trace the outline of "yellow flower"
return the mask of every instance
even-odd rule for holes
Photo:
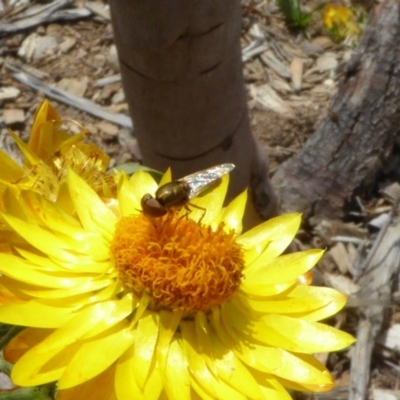
[[[141,212],[140,200],[144,194],[156,192],[157,184],[148,174],[140,170],[130,178],[120,173],[116,199],[105,201],[73,170],[69,169],[65,180],[73,211],[36,193],[27,191],[12,199],[15,206],[6,209],[2,217],[19,239],[12,248],[0,252],[0,322],[27,327],[13,338],[4,351],[5,358],[14,363],[12,379],[18,386],[32,386],[58,381],[57,400],[94,399],[98,400],[155,399],[185,400],[194,399],[291,399],[286,389],[322,392],[331,389],[335,383],[327,369],[313,357],[312,353],[334,351],[348,346],[354,341],[350,335],[318,322],[338,312],[345,303],[346,298],[335,290],[304,285],[301,278],[313,267],[322,255],[320,249],[282,255],[298,230],[301,217],[297,214],[279,216],[243,234],[241,224],[247,195],[245,191],[224,208],[223,204],[229,180],[226,176],[218,187],[203,197],[194,199],[193,203],[206,210],[198,209],[172,211],[163,217],[151,219]],[[167,173],[161,184],[171,180]]]
[[[56,200],[65,180],[66,172],[69,167],[78,173],[99,193],[109,194],[115,189],[112,175],[106,173],[110,158],[98,147],[90,142],[84,142],[88,132],[84,130],[75,135],[70,134],[61,127],[63,121],[47,100],[41,104],[36,113],[33,125],[28,143],[24,143],[15,133],[11,133],[23,156],[22,167],[8,155],[0,149],[0,194],[4,194],[7,190],[29,190],[40,194],[53,201]],[[4,198],[0,197],[0,201],[5,202]]]
[[[352,11],[346,7],[342,5],[336,7],[329,3],[328,3],[323,14],[323,22],[326,28],[332,28],[334,24],[339,25],[344,25],[352,19],[353,15]]]
[[[354,14],[352,10],[342,5],[334,6],[328,2],[322,15],[323,21],[324,26],[330,31],[333,36],[334,40],[339,41],[344,39],[347,37],[360,35],[361,31],[359,24],[358,24],[356,15]]]

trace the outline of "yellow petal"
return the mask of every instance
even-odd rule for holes
[[[246,302],[249,307],[253,310],[264,314],[268,313],[277,314],[295,314],[296,317],[299,314],[306,316],[310,312],[319,308],[323,306],[319,301],[318,303],[313,295],[308,297],[292,298],[286,298],[279,300],[264,300],[258,299],[254,300],[249,298]]]
[[[321,324],[316,326],[314,325],[307,331],[308,325],[301,325],[302,320],[292,319],[284,316],[285,325],[280,328],[279,321],[283,320],[277,315],[269,315],[259,318],[252,317],[235,307],[231,304],[227,304],[222,310],[222,319],[225,329],[237,340],[247,342],[251,342],[256,341],[270,346],[277,347],[293,352],[308,353],[314,353],[326,351],[330,351],[329,344],[324,341],[329,341],[331,335],[338,332],[329,330],[334,329]],[[296,327],[295,331],[291,330],[286,330],[289,326],[292,321],[294,327]],[[318,340],[314,339],[313,335],[320,335]],[[345,334],[348,339],[350,335]]]
[[[282,390],[277,390],[274,388],[260,386],[260,387],[265,399],[272,400],[292,400],[292,398],[285,390],[281,384]]]
[[[26,163],[29,165],[33,165],[38,164],[41,160],[37,155],[33,153],[26,143],[25,143],[12,131],[10,131],[10,133],[23,155],[24,155]]]
[[[19,282],[9,278],[5,276],[0,276],[0,305],[20,303],[30,300],[31,298],[20,291],[19,286]]]
[[[117,221],[116,217],[99,197],[95,191],[76,173],[69,168],[67,175],[67,181],[71,198],[74,204],[75,209],[84,228],[89,231],[98,232],[105,236],[106,240],[111,240],[113,236],[115,224]]]
[[[209,370],[204,356],[198,352],[199,350],[199,344],[196,335],[196,329],[193,321],[182,321],[180,325],[181,331],[182,332],[183,346],[188,363],[189,369],[191,373],[197,382],[197,386],[194,388],[200,390],[212,398],[216,398],[217,397],[219,382],[215,376]]]
[[[52,233],[39,227],[36,225],[26,222],[7,214],[2,214],[4,220],[22,237],[35,248],[41,251],[45,254],[50,255],[56,258],[66,260],[71,259],[71,256],[65,249],[69,250],[66,244]]]
[[[136,381],[140,388],[144,388],[147,378],[151,371],[152,366],[154,367],[153,359],[155,359],[155,351],[159,329],[159,319],[157,313],[149,313],[148,311],[147,315],[142,316],[139,320],[136,329],[136,335],[134,353],[132,364],[133,371]]]
[[[277,380],[284,385],[287,389],[291,389],[295,390],[313,392],[325,392],[333,389],[335,385],[334,380],[325,366],[318,361],[313,355],[305,354],[296,354],[297,357],[305,363],[311,366],[316,370],[319,370],[325,378],[326,382],[322,382],[321,379],[309,380],[288,380],[282,377],[277,377]]]
[[[234,350],[236,355],[249,366],[263,372],[269,373],[285,379],[304,384],[310,384],[331,385],[333,380],[326,368],[320,363],[312,357],[305,358],[304,355],[294,354],[283,349],[279,348],[259,345],[255,340],[250,342],[242,340],[231,330],[226,329],[229,324],[225,325],[215,317],[215,313],[213,313],[213,326],[222,342]],[[275,315],[270,317],[275,319]]]
[[[328,371],[321,365],[319,369],[304,360],[299,356],[282,349],[271,347],[266,347],[255,344],[249,345],[240,341],[240,348],[238,356],[250,366],[265,372],[296,382],[300,382],[303,384],[312,383],[320,385],[332,385],[333,380]]]
[[[213,400],[217,398],[222,399],[245,399],[247,398],[238,392],[229,385],[225,383],[222,379],[218,379],[210,370],[207,364],[206,359],[212,364],[211,353],[205,353],[205,349],[201,347],[200,340],[198,340],[195,325],[193,321],[182,321],[180,325],[182,332],[183,346],[188,363],[192,379],[191,384],[194,389],[199,395],[200,399]]]
[[[262,395],[259,386],[250,372],[237,357],[233,351],[232,347],[228,346],[216,336],[213,330],[210,326],[208,329],[208,335],[209,339],[207,345],[203,347],[206,342],[200,340],[201,346],[205,353],[210,355],[208,359],[208,363],[212,363],[218,378],[222,379],[226,384],[246,398],[257,399],[262,399]],[[218,308],[213,308],[213,327],[219,324]],[[200,335],[204,337],[204,333]]]
[[[201,208],[206,209],[206,214],[202,209],[191,208],[190,218],[196,221],[203,217],[202,223],[210,225],[215,221],[221,212],[222,208],[226,195],[229,183],[229,175],[226,175],[221,178],[221,181],[217,188],[214,189],[202,196],[197,197],[192,199],[190,203],[195,205]]]
[[[307,353],[330,352],[340,350],[349,346],[355,341],[354,337],[347,333],[321,323],[303,320],[281,315],[267,315],[262,318],[263,322],[271,328],[282,333],[283,336],[292,336],[296,338],[297,344],[303,348],[302,352]]]
[[[168,168],[162,177],[159,183],[159,187],[171,182],[172,180],[172,173],[171,168]]]
[[[69,215],[59,207],[34,193],[26,192],[22,196],[29,207],[35,210],[32,219],[36,219],[40,221],[42,225],[47,227],[61,239],[66,243],[68,248],[73,248],[75,252],[86,254],[90,254],[93,259],[100,260],[109,259],[109,249],[99,232],[95,232],[85,231],[77,219]]]
[[[154,195],[158,187],[158,185],[150,174],[142,170],[140,170],[133,174],[130,178],[129,182],[133,191],[139,201],[144,195],[148,193]]]
[[[75,400],[79,399],[90,400],[99,400],[103,399],[110,400],[117,400],[117,399],[114,387],[114,379],[115,371],[114,366],[106,370],[92,379],[70,389],[58,390],[57,395],[57,400]],[[128,400],[128,397],[124,398]]]
[[[313,321],[317,321],[322,320],[335,314],[341,310],[345,306],[347,299],[345,295],[334,289],[326,287],[319,287],[298,285],[288,295],[288,297],[293,298],[300,299],[304,298],[309,299],[313,299],[313,304],[317,304],[315,308],[304,313],[295,313],[295,317],[300,317],[306,320]],[[286,314],[291,314],[294,312],[291,311]]]
[[[60,265],[54,262],[48,257],[39,255],[36,253],[17,247],[16,251],[26,260],[30,262],[26,264],[34,265],[36,269],[40,270],[51,271],[61,271],[63,270]]]
[[[0,320],[4,323],[15,325],[43,328],[55,328],[59,327],[69,320],[74,309],[73,307],[64,307],[66,308],[48,306],[35,301],[28,301],[28,302],[13,304],[5,304],[0,306]]]
[[[18,368],[15,372],[19,383],[25,382],[25,385],[34,385],[44,383],[49,376],[54,376],[58,379],[69,360],[77,350],[77,341],[81,338],[87,338],[92,336],[98,332],[102,332],[108,327],[113,325],[129,314],[130,306],[128,302],[119,301],[117,302],[99,303],[92,306],[79,313],[67,323],[47,337],[29,351],[19,361]],[[67,359],[65,353],[66,349],[70,349]],[[54,365],[52,372],[49,367],[50,364]]]
[[[14,364],[31,348],[39,343],[45,339],[51,334],[53,330],[47,329],[30,328],[26,328],[13,337],[10,341],[6,346],[3,354],[5,359],[9,362]]]
[[[134,336],[130,328],[128,321],[122,321],[101,336],[82,343],[75,353],[59,380],[58,385],[60,390],[72,387],[94,377],[107,369],[133,344]],[[93,357],[94,353],[97,356]]]
[[[251,263],[262,253],[265,253],[265,261],[273,259],[282,253],[288,246],[291,243],[297,232],[301,222],[301,215],[296,213],[292,214],[287,214],[273,218],[261,224],[246,232],[237,239],[238,243],[242,244],[245,249],[251,249],[252,257],[247,260]],[[268,244],[267,248],[264,247]]]
[[[246,269],[245,274],[246,278],[242,286],[259,286],[262,294],[262,285],[268,285],[279,284],[287,282],[292,282],[315,266],[318,261],[322,256],[324,252],[323,250],[315,249],[302,251],[281,256],[269,262],[264,261],[264,254],[257,259],[250,268]]]
[[[168,356],[162,376],[165,376],[164,387],[169,400],[186,400],[190,399],[190,380],[188,370],[187,361],[184,355],[181,345],[181,340],[175,339],[168,345]]]
[[[287,291],[293,288],[297,284],[297,280],[295,281],[280,284],[266,285],[259,285],[255,284],[247,285],[242,281],[242,283],[237,294],[240,297],[246,298],[251,296],[256,297],[268,298],[271,296],[275,296]],[[236,296],[231,300],[235,301]]]
[[[104,278],[98,275],[95,277],[92,275],[82,273],[78,275],[59,268],[56,270],[47,270],[41,266],[37,267],[29,262],[13,255],[9,254],[0,253],[0,271],[6,276],[33,286],[25,287],[21,284],[21,290],[41,290],[45,288],[54,289],[69,289],[76,294],[81,292],[99,289],[112,283],[113,276],[104,276]]]
[[[346,304],[346,296],[335,290],[328,288],[322,288],[306,286],[296,286],[290,291],[286,291],[285,295],[270,296],[262,299],[244,296],[239,293],[231,302],[246,313],[252,314],[257,313],[259,315],[269,313],[286,314],[294,317],[301,318],[311,321],[321,320],[337,313]]]
[[[36,288],[30,287],[26,288],[22,287],[20,288],[22,292],[39,299],[64,299],[70,297],[79,295],[86,294],[90,295],[97,291],[102,289],[108,287],[113,284],[113,280],[109,279],[93,279],[79,285],[75,285],[67,289],[59,289],[53,290]]]
[[[118,201],[120,213],[122,217],[138,213],[141,209],[140,198],[138,198],[130,183],[128,178],[124,172],[120,177],[118,192]]]
[[[34,354],[35,347],[32,348],[23,355],[14,366],[11,372],[12,381],[17,385],[22,386],[35,386],[58,380],[78,348],[78,343],[73,343],[75,344],[63,348],[60,352],[55,354],[52,352]]]
[[[301,383],[297,382],[290,381],[280,377],[276,377],[277,381],[278,381],[288,390],[293,390],[301,392],[315,392],[319,393],[322,392],[326,392],[334,389],[335,385],[335,381],[332,381],[328,384],[318,384],[312,385],[314,384],[302,385]],[[316,390],[312,389],[315,388]]]
[[[93,261],[97,261],[101,262],[107,260],[108,262],[110,256],[109,249],[109,243],[103,236],[98,233],[94,232],[89,232],[81,230],[75,230],[70,236],[64,235],[58,235],[64,242],[68,248],[73,248],[75,252],[84,257],[89,256]],[[96,272],[100,271],[98,268]]]
[[[157,357],[160,367],[162,373],[165,369],[165,364],[167,360],[167,357],[169,345],[178,327],[182,317],[183,313],[181,312],[171,312],[164,310],[159,312],[160,316],[159,331],[159,337],[157,347]]]
[[[6,276],[10,277],[29,284],[38,285],[49,288],[60,288],[71,287],[76,284],[80,284],[91,280],[91,277],[80,276],[78,277],[67,272],[61,275],[58,271],[47,271],[39,269],[18,257],[8,254],[0,253],[0,272]]]
[[[259,372],[260,371],[253,370],[253,375],[259,383],[261,390],[266,400],[292,400],[292,398],[286,390],[284,386],[272,375]]]
[[[120,358],[117,363],[115,379],[115,386],[118,398],[118,400],[132,399],[139,400],[158,400],[160,396],[163,386],[160,374],[157,365],[154,361],[150,367],[149,373],[143,388],[140,387],[136,381],[137,376],[134,370],[136,361],[133,346],[131,346]],[[135,348],[137,347],[137,343],[135,341]]]
[[[105,326],[111,326],[128,314],[126,312],[121,318],[119,310],[116,310],[118,302],[105,302],[90,306],[74,315],[71,315],[72,318],[60,328],[56,330],[44,340],[31,349],[29,353],[23,361],[30,362],[30,358],[38,359],[42,357],[49,359],[54,355],[58,353],[67,346],[76,342],[84,336],[87,332],[100,323],[105,331]],[[113,311],[116,311],[114,315]]]
[[[104,261],[97,261],[81,257],[74,257],[68,262],[61,262],[57,259],[58,263],[55,262],[48,257],[44,257],[17,247],[16,249],[20,255],[34,265],[36,269],[40,270],[57,271],[62,272],[75,271],[82,274],[91,273],[102,274],[115,270],[110,260]]]
[[[53,202],[46,199],[36,193],[28,191],[24,191],[20,196],[20,207],[24,207],[27,211],[26,213],[30,217],[26,220],[36,220],[45,226],[49,226],[50,225],[55,227],[55,231],[61,233],[70,234],[71,229],[77,229],[81,228],[80,222],[73,216],[67,213]]]
[[[82,321],[76,320],[76,324],[86,325],[88,329],[86,333],[82,337],[82,339],[87,339],[99,335],[126,318],[132,313],[133,305],[133,298],[132,294],[129,294],[117,300],[110,300],[93,304],[93,315],[96,321],[88,321],[89,317],[85,314],[89,307],[86,307],[77,317]]]
[[[191,382],[191,389],[192,387],[191,395],[190,399],[197,400],[215,400],[216,397],[210,396],[208,394],[205,390],[204,387],[199,384],[197,380],[192,377]]]
[[[67,213],[72,214],[70,215],[75,215],[75,211],[74,204],[71,198],[68,186],[66,181],[65,180],[60,183],[58,193],[57,199],[55,201],[56,204]]]
[[[96,292],[89,294],[76,295],[70,298],[66,297],[52,300],[52,302],[58,303],[57,305],[61,306],[65,306],[65,305],[73,307],[80,308],[90,304],[94,304],[103,302],[108,300],[112,298],[120,291],[121,287],[119,283],[114,281],[108,286]]]
[[[242,222],[247,200],[247,190],[245,190],[234,199],[227,207],[223,209],[220,215],[216,221],[214,225],[218,225],[222,221],[225,225],[227,230],[233,230],[239,234],[242,230]]]
[[[7,213],[25,221],[29,220],[28,219],[29,211],[22,202],[19,201],[21,196],[21,189],[16,186],[17,185],[13,185],[5,188],[2,194],[2,198],[1,198],[3,205],[2,209],[6,211]]]
[[[0,166],[1,164],[0,173],[0,181],[4,181],[4,183],[13,182],[17,181],[25,174],[24,169],[20,166],[7,154],[0,149]],[[0,188],[2,186],[0,183]]]
[[[61,118],[56,111],[54,107],[50,104],[48,100],[44,100],[39,107],[36,112],[34,117],[34,121],[32,127],[28,144],[33,153],[37,154],[41,158],[43,158],[40,150],[48,151],[48,142],[43,142],[43,140],[49,140],[53,137],[47,138],[48,135],[42,135],[40,131],[42,126],[45,122],[50,121],[60,122]]]
[[[178,328],[183,312],[170,312],[163,309],[160,313],[159,334],[158,341],[156,349],[157,362],[159,366],[162,380],[165,386],[167,380],[166,371],[166,366],[168,357],[168,353],[170,344],[174,337],[175,333]]]

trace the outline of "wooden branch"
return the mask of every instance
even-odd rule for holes
[[[377,240],[381,240],[379,245],[369,263],[368,269],[361,278],[358,283],[362,289],[356,294],[356,301],[366,306],[359,307],[360,315],[360,321],[357,333],[357,341],[353,350],[351,366],[351,372],[349,396],[349,400],[363,400],[368,398],[369,377],[372,354],[376,341],[377,337],[380,332],[385,319],[385,311],[390,302],[393,282],[393,277],[398,275],[400,264],[400,246],[399,242],[400,232],[400,218],[396,218],[386,232],[382,239],[378,236]]]
[[[360,279],[366,270],[368,270],[372,260],[380,246],[383,239],[386,234],[387,230],[392,222],[395,215],[397,215],[397,211],[399,203],[399,199],[396,199],[386,221],[381,228],[373,246],[372,247],[369,252],[368,255],[360,265],[355,267],[355,276],[354,278],[356,282]]]
[[[50,3],[39,6],[27,8],[25,11],[8,21],[0,22],[0,35],[10,34],[15,33],[32,28],[41,24],[57,21],[63,21],[81,19],[87,17],[93,13],[88,8],[81,8],[62,10],[64,8],[73,4],[73,0],[55,0]]]
[[[131,119],[126,115],[120,113],[116,113],[106,109],[89,100],[72,94],[66,91],[50,85],[31,75],[25,72],[23,72],[16,66],[7,65],[7,68],[13,71],[13,78],[33,89],[41,92],[48,97],[75,108],[79,109],[100,119],[109,121],[133,131],[133,125]]]
[[[329,112],[315,133],[299,153],[284,163],[273,178],[273,183],[280,196],[283,210],[298,210],[306,213],[328,217],[342,217],[347,203],[353,196],[364,194],[373,188],[382,169],[394,156],[400,121],[400,5],[398,0],[383,0],[376,8],[369,25],[360,43],[342,76],[337,95],[332,100]]]

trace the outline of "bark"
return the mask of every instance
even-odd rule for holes
[[[282,165],[272,180],[282,200],[283,210],[298,210],[310,215],[333,217],[343,217],[346,205],[354,196],[364,194],[372,189],[382,171],[390,165],[397,151],[396,139],[400,129],[400,8],[398,0],[384,0],[374,11],[368,27],[359,45],[344,72],[336,95],[332,100],[329,112],[317,130],[300,152]]]
[[[175,178],[224,162],[232,162],[237,166],[231,175],[230,197],[236,195],[251,183],[255,205],[264,218],[276,213],[276,200],[267,175],[268,169],[266,159],[262,156],[250,131],[242,68],[240,40],[241,26],[240,0],[110,0],[115,41],[119,55],[124,88],[134,125],[134,133],[138,140],[144,164],[162,171],[171,166]],[[254,210],[249,210],[249,216],[255,217]]]

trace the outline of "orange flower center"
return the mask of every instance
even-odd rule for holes
[[[139,296],[146,294],[151,297],[151,307],[155,309],[162,308],[174,311],[181,310],[188,313],[205,310],[222,303],[232,297],[240,283],[244,264],[242,247],[235,242],[235,232],[226,233],[221,223],[215,231],[208,226],[195,222],[187,217],[178,216],[176,212],[171,211],[165,217],[150,219],[142,214],[122,218],[117,225],[115,236],[111,245],[111,254],[124,286]]]

